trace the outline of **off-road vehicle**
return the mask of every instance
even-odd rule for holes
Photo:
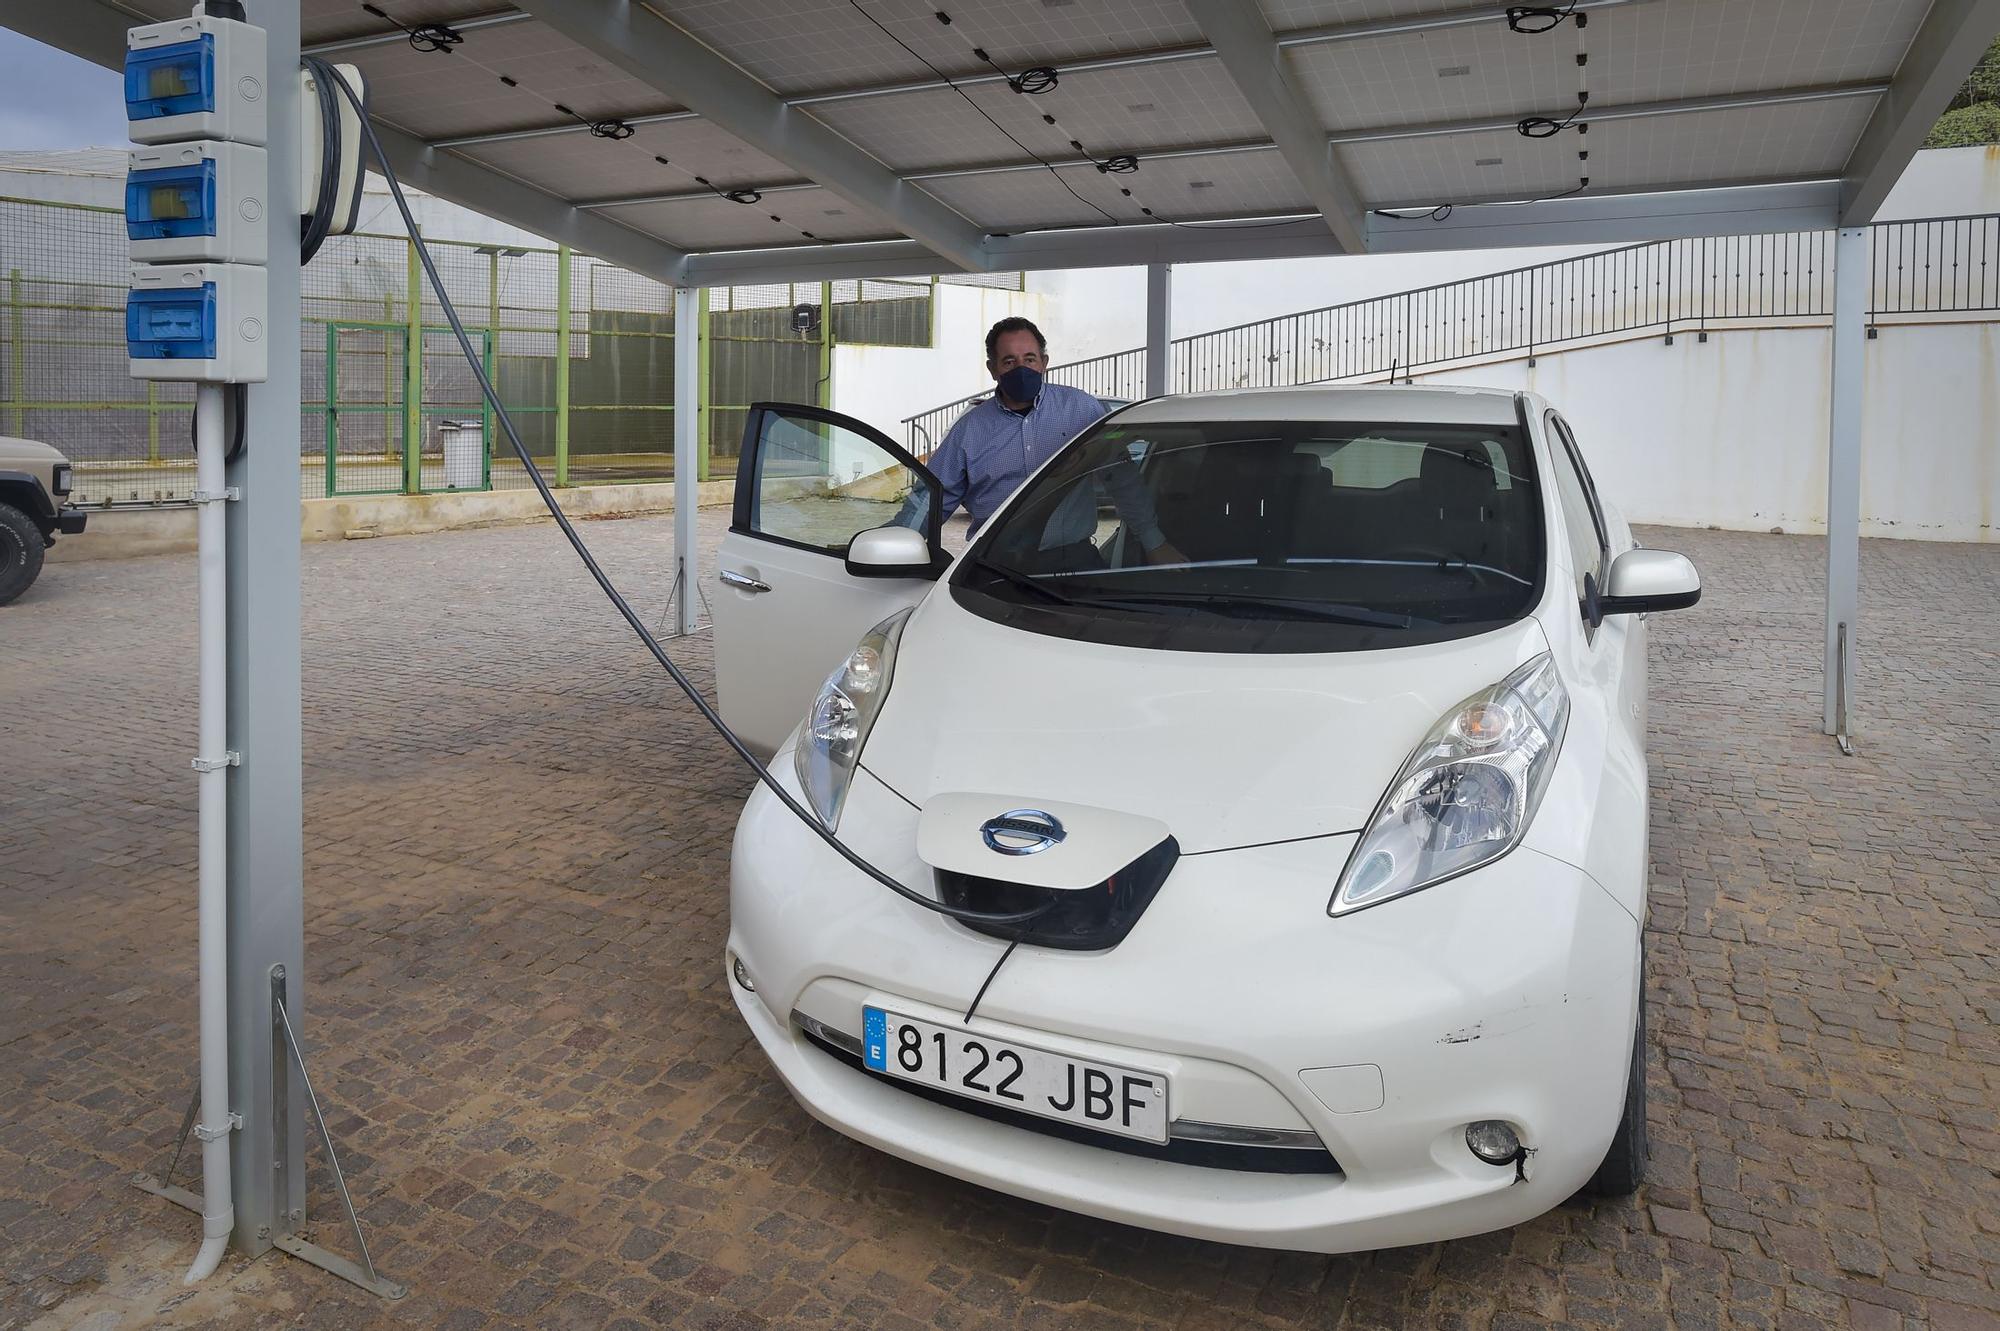
[[[86,513],[69,503],[73,473],[72,464],[62,453],[49,445],[21,438],[0,436],[0,607],[16,599],[34,583],[42,567],[45,549],[53,543],[57,533],[74,534],[85,529]]]

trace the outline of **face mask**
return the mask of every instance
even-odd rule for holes
[[[1009,401],[1031,405],[1037,400],[1043,384],[1042,372],[1027,366],[1016,366],[1003,373],[998,380],[998,389]]]

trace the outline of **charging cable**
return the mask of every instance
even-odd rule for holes
[[[338,71],[329,66],[315,75],[330,80],[354,107],[370,149],[384,175],[418,257],[469,367],[511,446],[551,516],[595,582],[638,638],[708,723],[766,788],[821,840],[851,866],[916,906],[964,922],[993,926],[1026,924],[1047,912],[1054,902],[1027,911],[992,913],[967,910],[924,896],[870,863],[846,846],[776,780],[766,765],[749,750],[672,659],[602,569],[562,509],[521,438],[473,346],[418,229],[401,186],[359,97]]]

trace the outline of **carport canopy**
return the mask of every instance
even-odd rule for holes
[[[243,0],[268,37],[270,217],[298,214],[299,52],[359,66],[390,163],[405,183],[677,287],[920,274],[1147,264],[1148,391],[1164,391],[1170,263],[1656,239],[1838,228],[1829,473],[1825,729],[1841,734],[1852,671],[1858,553],[1861,364],[1868,299],[1864,228],[1997,28],[2000,0],[1553,0],[1513,5],[1447,0],[900,0],[370,0]],[[294,1236],[304,1206],[303,1084],[275,1053],[273,1004],[303,1001],[298,460],[288,447],[250,447],[228,469],[229,748],[227,957],[235,1244],[252,1255]],[[189,0],[0,0],[0,23],[103,65],[121,67],[127,27],[185,15]],[[273,242],[267,271],[270,378],[249,392],[249,438],[296,439],[300,409],[297,251]],[[676,412],[677,572],[682,628],[693,627],[696,412]],[[696,300],[676,299],[677,380],[697,381]]]

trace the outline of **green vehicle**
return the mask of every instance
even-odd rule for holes
[[[49,445],[21,438],[0,436],[0,606],[6,605],[28,590],[41,572],[45,551],[59,533],[72,534],[83,531],[87,514],[69,503],[74,467],[62,453]]]

